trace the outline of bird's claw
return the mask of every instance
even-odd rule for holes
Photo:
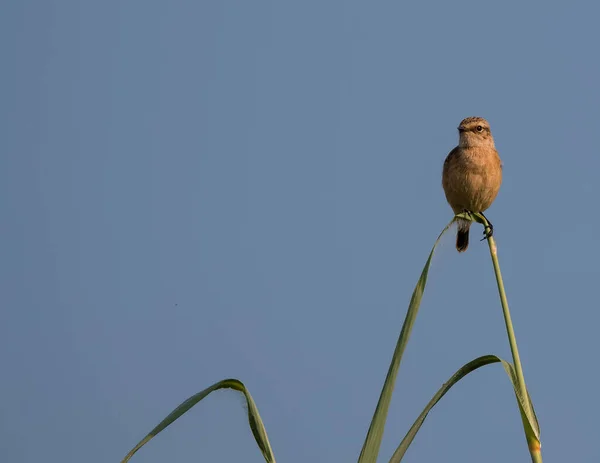
[[[490,226],[484,226],[484,233],[483,231],[484,237],[479,241],[483,241],[493,236],[494,228],[492,224],[488,221],[488,225]]]

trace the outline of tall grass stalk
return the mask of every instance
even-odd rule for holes
[[[539,438],[539,430],[534,430],[527,420],[527,415],[532,416],[534,412],[527,390],[513,326],[507,299],[499,263],[496,244],[493,236],[489,236],[487,240],[493,265],[499,293],[507,334],[512,355],[515,373],[519,391],[522,395],[523,409],[521,414],[527,441],[533,463],[542,463],[541,446]],[[490,229],[490,224],[482,214],[474,214],[475,220],[483,225],[486,231]]]

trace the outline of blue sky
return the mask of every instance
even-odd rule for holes
[[[598,279],[597,134],[600,118],[599,6],[593,2],[539,2],[177,1],[21,1],[3,3],[0,19],[0,201],[2,239],[0,246],[0,456],[3,461],[117,461],[184,398],[227,376],[244,380],[257,402],[279,462],[356,461],[366,433],[413,288],[435,238],[452,216],[441,189],[441,163],[457,141],[456,127],[462,118],[477,115],[489,119],[504,166],[504,184],[487,216],[492,220],[526,378],[541,423],[543,452],[547,461],[598,461],[597,428]],[[400,372],[381,454],[384,462],[434,392],[462,364],[488,352],[511,359],[487,247],[473,238],[467,254],[457,255],[450,233],[435,256],[422,306]],[[511,386],[500,366],[494,364],[467,377],[432,411],[405,460],[480,462],[529,461]],[[134,461],[263,461],[247,427],[242,399],[233,391],[217,392],[140,451]]]

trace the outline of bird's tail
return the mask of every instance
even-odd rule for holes
[[[461,220],[463,219],[457,221],[458,228],[456,242],[456,248],[458,252],[463,252],[467,250],[469,242],[469,233],[471,222],[467,220]]]

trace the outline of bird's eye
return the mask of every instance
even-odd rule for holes
[[[476,128],[476,129],[478,132],[482,132],[483,131],[483,127],[480,125],[479,124]]]

